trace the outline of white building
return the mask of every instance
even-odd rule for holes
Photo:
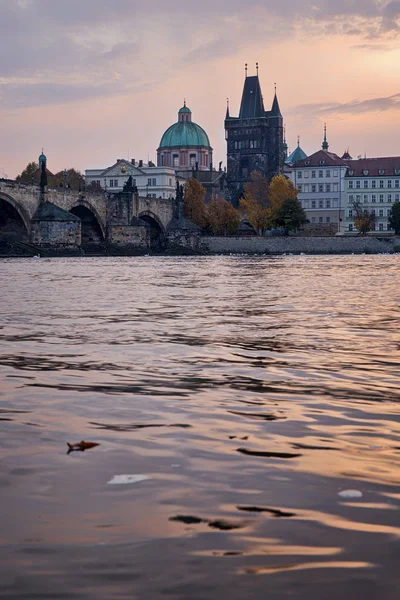
[[[290,178],[299,191],[298,198],[311,224],[322,230],[334,230],[338,233],[344,233],[345,200],[344,193],[345,189],[344,182],[348,162],[333,153],[323,149],[289,166],[291,170]]]
[[[368,158],[346,161],[348,167],[345,178],[345,232],[356,231],[353,219],[354,215],[353,202],[361,202],[364,208],[375,215],[375,231],[391,231],[388,221],[391,211],[392,203],[400,201],[400,157],[388,157],[384,158]]]
[[[166,199],[175,197],[177,176],[173,167],[158,167],[151,163],[145,164],[141,161],[118,159],[116,163],[110,167],[101,169],[91,169],[85,170],[85,177],[87,186],[94,184],[110,192],[121,192],[125,184],[131,175],[133,180],[133,185],[137,186],[139,195],[143,197],[162,198]],[[178,178],[180,183],[187,181],[183,178]]]

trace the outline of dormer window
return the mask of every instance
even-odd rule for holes
[[[400,169],[396,169],[398,168],[394,169],[394,174],[396,175],[400,175]]]
[[[354,170],[349,170],[348,173],[349,176],[353,176],[354,174]]]
[[[306,161],[305,162],[306,165],[310,165],[310,161],[308,160]]]
[[[325,160],[321,160],[319,163],[320,165],[324,165],[325,164]]]
[[[383,169],[379,169],[379,175],[384,175],[385,174],[385,170]]]
[[[369,174],[369,170],[368,169],[364,169],[363,171],[363,175],[366,176]]]

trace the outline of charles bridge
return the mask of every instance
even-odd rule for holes
[[[91,244],[107,244],[147,247],[158,244],[165,239],[176,214],[176,201],[172,199],[141,197],[135,192],[112,194],[102,191],[90,192],[59,188],[46,188],[45,193],[39,186],[19,183],[11,180],[0,180],[0,238],[17,239],[38,245],[59,246],[83,246]]]

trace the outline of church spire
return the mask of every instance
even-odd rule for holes
[[[230,118],[229,107],[229,98],[226,99],[227,101],[226,118],[225,116],[226,119]]]
[[[273,116],[282,117],[277,96],[276,86],[276,82],[275,85],[275,93],[271,111],[271,116]]]
[[[322,149],[328,152],[329,146],[327,139],[327,129],[326,124],[325,122],[324,129],[324,140],[322,144]]]

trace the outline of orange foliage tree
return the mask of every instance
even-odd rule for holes
[[[261,235],[269,225],[271,220],[271,204],[268,195],[268,184],[266,178],[256,170],[251,173],[251,180],[244,185],[244,193],[240,203],[240,208],[243,215],[259,234]]]
[[[191,178],[185,183],[184,190],[184,212],[186,217],[198,225],[203,227],[205,223],[205,201],[206,190],[198,180],[194,178]]]
[[[240,221],[240,214],[229,202],[221,198],[216,198],[209,203],[206,207],[206,218],[207,224],[213,233],[226,235],[235,232],[238,228]]]

